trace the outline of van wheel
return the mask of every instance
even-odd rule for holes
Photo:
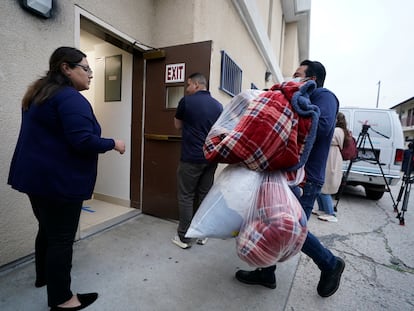
[[[382,198],[384,193],[384,187],[378,187],[378,191],[377,189],[369,188],[365,187],[365,191],[366,195],[367,198],[373,200],[378,200]]]

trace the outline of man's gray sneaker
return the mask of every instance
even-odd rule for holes
[[[180,237],[177,235],[172,239],[172,243],[173,243],[179,247],[183,249],[187,249],[191,247],[192,246],[191,243],[186,243],[181,241]]]
[[[196,239],[196,243],[200,245],[205,245],[207,243],[208,239],[207,237],[205,238],[198,238]]]

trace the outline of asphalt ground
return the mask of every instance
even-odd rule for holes
[[[401,227],[393,208],[393,203],[388,192],[379,202],[365,199],[362,188],[349,188],[340,199],[337,216],[339,221],[335,223],[322,222],[312,215],[308,227],[332,252],[345,260],[346,265],[341,284],[336,294],[328,298],[319,297],[316,290],[320,272],[310,258],[301,253],[286,262],[279,264],[276,271],[277,289],[239,283],[233,276],[238,269],[250,269],[237,257],[234,240],[210,239],[205,246],[196,245],[184,251],[170,242],[177,228],[176,222],[161,219],[146,215],[142,215],[75,243],[72,274],[72,290],[81,293],[96,291],[100,294],[98,300],[86,310],[117,311],[232,310],[287,310],[414,310],[414,198],[412,192],[405,218],[405,225]],[[0,311],[27,311],[48,310],[45,286],[39,289],[34,287],[34,262],[30,261],[0,273]],[[392,192],[395,201],[400,186],[394,186]]]

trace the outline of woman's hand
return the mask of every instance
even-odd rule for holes
[[[125,152],[125,143],[121,140],[114,140],[115,143],[114,150],[118,151],[121,155],[122,154]]]

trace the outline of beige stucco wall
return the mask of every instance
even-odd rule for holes
[[[0,63],[0,93],[2,97],[0,104],[0,135],[2,143],[0,147],[0,174],[1,178],[0,187],[0,266],[15,259],[23,257],[32,252],[34,245],[33,241],[36,230],[35,223],[27,197],[14,191],[6,184],[11,156],[15,145],[20,125],[21,116],[20,111],[20,101],[29,83],[44,73],[47,68],[48,60],[44,55],[48,55],[59,45],[73,45],[73,11],[70,1],[64,1],[59,9],[64,12],[69,10],[72,14],[60,14],[52,20],[44,20],[28,14],[21,9],[17,1],[2,1],[0,8],[1,15],[0,22],[0,40],[1,44]]]
[[[259,1],[255,1],[259,12],[263,22],[267,29],[269,18],[269,9],[270,5],[273,0],[261,0]]]
[[[48,65],[48,57],[56,47],[64,45],[72,46],[76,45],[74,32],[75,22],[75,15],[74,4],[78,5],[87,11],[142,42],[151,45],[152,35],[152,23],[154,10],[150,0],[146,1],[124,0],[123,5],[119,7],[119,2],[108,0],[92,1],[94,0],[76,1],[66,0],[64,1],[55,1],[56,7],[54,16],[47,20],[39,18],[28,13],[21,8],[17,1],[2,1],[0,8],[1,15],[0,24],[0,40],[2,44],[0,56],[0,93],[2,97],[0,104],[0,132],[2,143],[0,147],[0,174],[1,178],[0,189],[0,266],[28,255],[34,251],[34,236],[36,232],[36,223],[26,196],[11,189],[7,184],[7,179],[10,162],[19,130],[21,117],[20,110],[20,101],[28,85],[46,72]]]
[[[285,38],[283,52],[283,60],[282,73],[284,77],[291,77],[296,69],[298,64],[298,63],[303,60],[299,60],[298,39],[298,28],[296,22],[286,24],[285,30]]]
[[[282,68],[283,66],[283,57],[282,59],[283,54],[284,36],[284,31],[285,27],[284,26],[283,13],[281,5],[279,1],[273,1],[273,10],[271,18],[272,18],[270,34],[269,34],[273,49],[276,54],[276,58]]]
[[[265,88],[264,78],[266,69],[265,65],[258,51],[234,7],[231,0],[190,1],[186,0],[165,1],[157,0],[155,4],[155,19],[158,31],[153,31],[153,41],[156,46],[166,46],[211,40],[213,40],[213,46],[211,66],[210,89],[212,95],[224,104],[231,100],[230,96],[219,90],[220,78],[220,72],[221,50],[225,50],[229,55],[243,70],[242,89],[250,88],[250,83],[254,83],[260,88]],[[265,17],[263,21],[267,26],[267,14],[268,1],[256,1],[260,7],[260,11]],[[168,29],[168,32],[161,30]]]
[[[154,26],[152,30],[153,44],[157,47],[175,46],[173,45],[192,43],[194,38],[194,30],[193,23],[195,2],[183,0],[169,0],[165,1],[161,0],[154,0],[154,9],[155,13],[154,18]]]
[[[195,37],[196,41],[208,40],[214,37],[211,65],[210,89],[213,95],[225,105],[232,99],[229,95],[219,90],[220,81],[221,51],[224,50],[243,71],[242,84],[242,90],[250,88],[250,84],[253,83],[260,88],[264,88],[264,77],[266,69],[263,61],[254,43],[246,31],[244,26],[230,0],[219,7],[214,4],[215,1],[200,1],[195,20],[199,22],[195,24]],[[203,18],[204,14],[215,17],[207,19]]]
[[[124,0],[120,1],[106,0],[66,0],[58,2],[68,2],[72,8],[74,4],[85,10],[116,29],[121,31],[125,34],[140,41],[141,42],[150,46],[156,46],[154,40],[156,32],[161,30],[156,27],[155,16],[155,5],[157,2],[163,0]],[[172,2],[174,1],[168,0],[165,2]]]
[[[125,0],[121,2],[109,0],[66,0],[55,2],[55,12],[52,18],[45,20],[23,11],[17,1],[1,1],[0,8],[0,40],[2,44],[0,56],[0,93],[2,97],[0,104],[0,135],[2,143],[0,147],[0,232],[0,267],[28,255],[33,252],[36,225],[27,197],[13,190],[6,184],[10,162],[18,134],[21,116],[20,109],[20,101],[28,85],[45,72],[48,66],[48,57],[56,47],[63,45],[73,46],[79,44],[75,38],[75,5],[81,8],[121,32],[149,46],[160,47],[209,40],[213,40],[210,87],[213,96],[224,104],[228,103],[232,97],[219,90],[221,50],[225,50],[229,55],[243,70],[243,82],[242,89],[250,88],[250,82],[261,88],[266,87],[265,78],[266,66],[255,44],[236,10],[232,0],[211,0],[207,1],[195,0]],[[273,1],[273,12],[271,30],[272,48],[279,53],[281,45],[285,46],[283,53],[288,56],[284,61],[283,72],[288,71],[289,77],[297,64],[297,36],[295,27],[287,27],[285,35],[293,37],[284,44],[280,1],[274,0],[256,0],[256,4],[265,24],[265,29],[268,29],[268,5]]]

